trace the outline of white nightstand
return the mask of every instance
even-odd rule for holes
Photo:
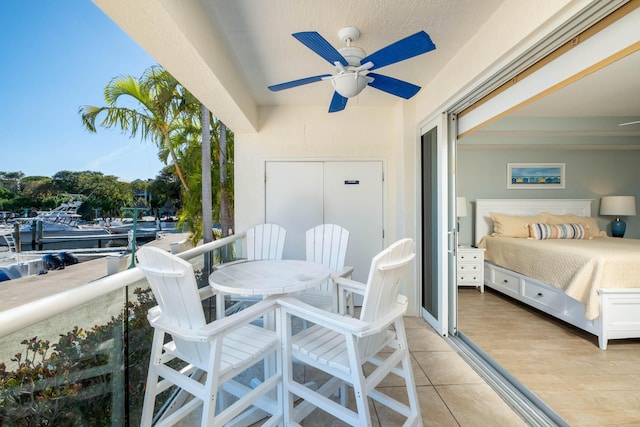
[[[484,253],[485,249],[469,247],[470,246],[459,246],[457,252],[457,286],[473,286],[479,289],[483,294],[484,290]]]

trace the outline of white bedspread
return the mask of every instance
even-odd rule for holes
[[[478,246],[486,249],[485,259],[506,268],[541,281],[561,289],[569,296],[583,303],[586,308],[585,317],[590,320],[600,315],[597,288],[640,288],[640,239],[602,238],[587,240],[539,240],[485,236]]]

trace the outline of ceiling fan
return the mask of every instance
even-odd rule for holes
[[[426,32],[422,31],[391,44],[367,56],[364,50],[350,44],[360,38],[360,31],[354,27],[344,27],[337,33],[341,41],[346,43],[346,47],[336,49],[318,33],[314,31],[293,33],[294,37],[336,68],[336,74],[324,74],[303,78],[267,87],[274,92],[324,80],[331,80],[335,90],[329,108],[329,113],[341,111],[346,107],[348,99],[357,95],[368,85],[377,89],[408,100],[420,90],[420,86],[387,76],[370,72],[376,69],[402,61],[435,49],[435,45]]]

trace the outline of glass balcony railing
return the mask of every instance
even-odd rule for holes
[[[153,332],[146,319],[147,310],[156,305],[144,276],[136,267],[53,296],[0,313],[0,426],[118,426],[139,425],[149,360],[149,352]],[[241,257],[239,241],[245,234],[241,233],[183,252],[179,255],[193,264],[199,286],[206,286],[208,274],[215,265]],[[215,298],[203,301],[207,317],[215,319]],[[171,399],[171,391],[167,391],[167,400]]]

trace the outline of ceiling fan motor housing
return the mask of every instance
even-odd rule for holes
[[[365,51],[359,47],[353,46],[348,46],[350,47],[345,47],[338,49],[339,53],[344,57],[350,66],[357,67],[361,65],[361,59],[365,57],[366,55]]]

